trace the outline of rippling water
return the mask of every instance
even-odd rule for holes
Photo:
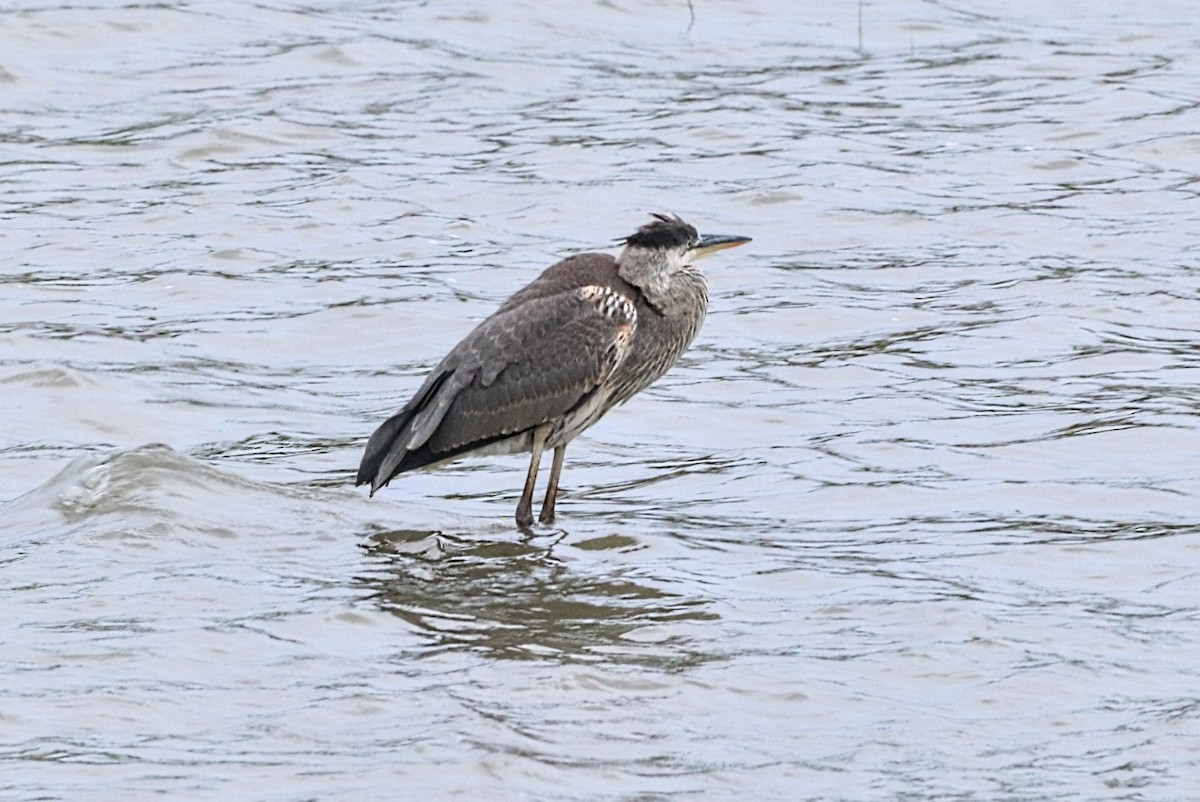
[[[692,27],[686,3],[172,3],[89,7],[17,1],[0,11],[0,394],[7,412],[1,435],[0,795],[7,799],[876,799],[1187,799],[1200,781],[1200,441],[1196,387],[1200,384],[1200,99],[1193,4],[869,3],[858,3],[696,2]],[[452,344],[508,294],[567,252],[608,248],[658,210],[678,212],[704,230],[752,235],[754,244],[708,261],[711,315],[684,364],[571,447],[557,527],[522,535],[509,524],[525,466],[522,457],[485,459],[400,479],[372,501],[349,486],[365,438]]]

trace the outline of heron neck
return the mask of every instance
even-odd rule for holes
[[[686,265],[670,273],[664,272],[652,274],[648,276],[630,275],[620,270],[621,277],[632,286],[636,287],[647,304],[663,315],[671,317],[681,313],[687,313],[695,308],[703,309],[707,304],[707,283],[701,271],[691,265]]]
[[[638,289],[649,304],[664,314],[671,305],[672,297],[672,272],[659,254],[631,248],[626,248],[618,258],[618,273],[621,278]]]

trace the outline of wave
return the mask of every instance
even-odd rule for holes
[[[189,534],[227,538],[287,531],[310,532],[318,536],[343,538],[380,530],[379,519],[395,513],[396,507],[373,502],[350,488],[314,487],[254,480],[178,452],[168,446],[156,443],[77,458],[41,486],[0,506],[0,516],[10,537],[36,536],[53,531],[86,529],[92,532],[130,536]]]

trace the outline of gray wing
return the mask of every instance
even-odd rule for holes
[[[626,356],[636,324],[634,304],[609,288],[591,285],[505,307],[479,325],[434,369],[414,398],[371,436],[359,471],[358,482],[371,481],[373,492],[399,472],[467,452],[477,446],[525,431],[561,417],[601,386]]]

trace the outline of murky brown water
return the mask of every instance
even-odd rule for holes
[[[0,797],[13,800],[176,799],[1188,799],[1200,782],[1200,334],[1200,30],[1189,2],[1113,10],[1086,3],[867,3],[847,3],[697,2],[691,31],[686,3],[214,3],[101,8],[21,2],[0,12],[0,500],[0,686]],[[400,479],[373,501],[349,487],[365,438],[476,319],[562,254],[606,247],[660,209],[755,242],[706,262],[713,298],[709,320],[683,365],[571,447],[558,527],[523,536],[509,525],[525,460],[499,457]]]

